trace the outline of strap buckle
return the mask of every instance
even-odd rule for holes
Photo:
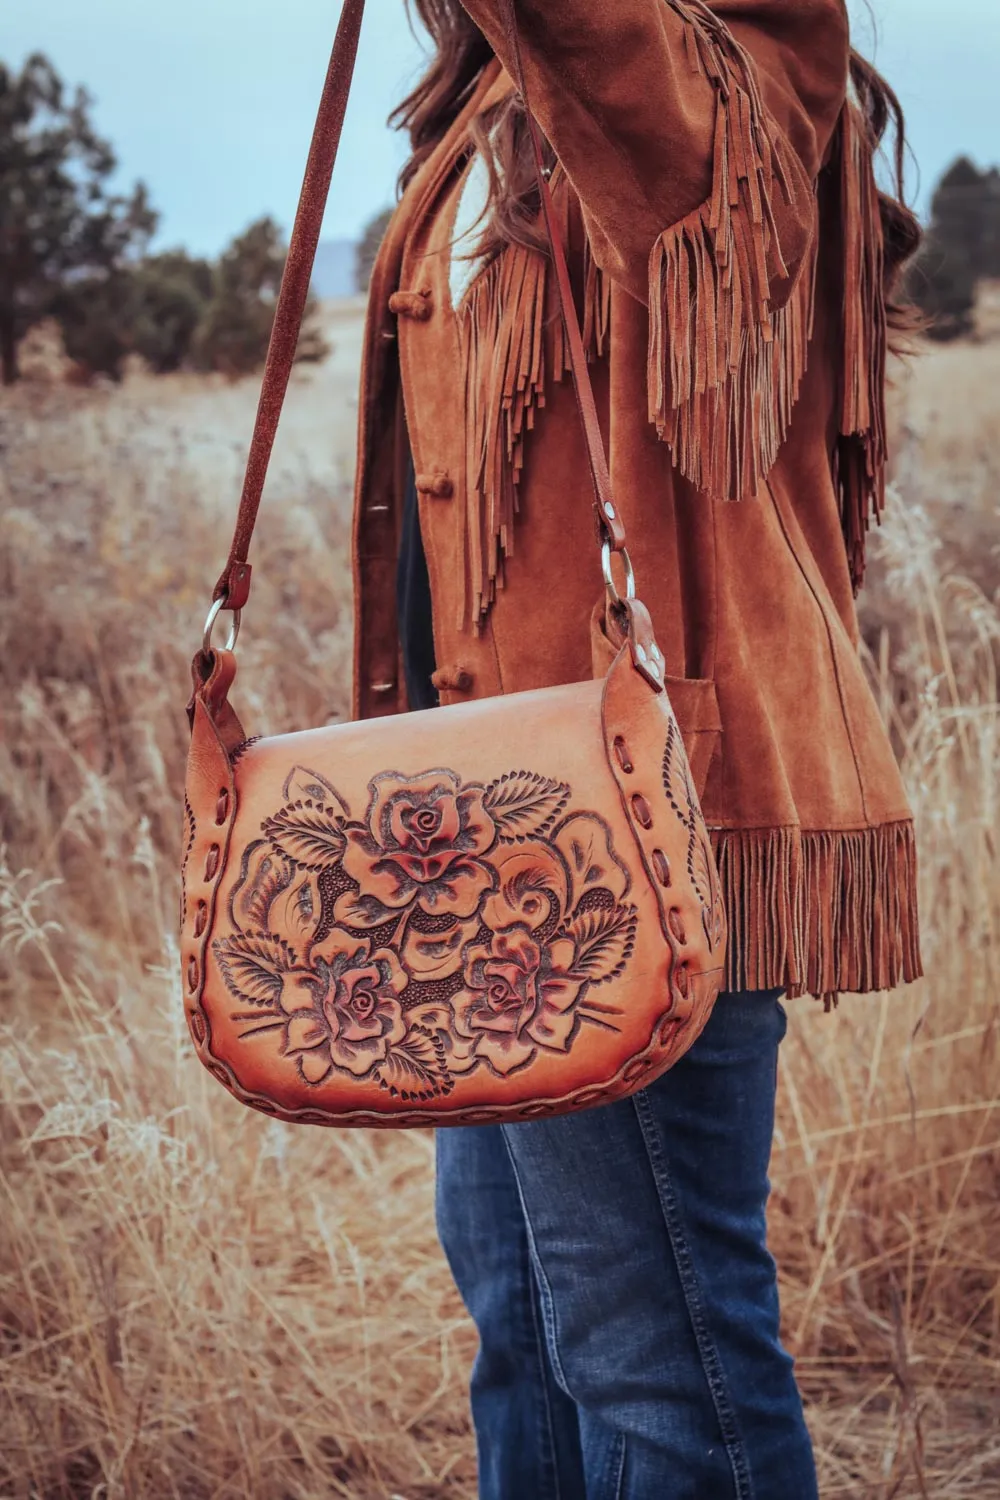
[[[202,652],[206,658],[212,655],[212,631],[219,614],[226,606],[226,596],[221,596],[213,601],[205,621],[202,644]],[[236,608],[233,612],[233,617],[224,649],[231,652],[235,647],[239,634],[241,615],[241,610]]]

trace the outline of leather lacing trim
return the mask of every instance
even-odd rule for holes
[[[901,821],[856,831],[802,831],[797,828],[710,831],[729,922],[726,986],[730,991],[783,987],[790,996],[809,994],[823,999],[829,1009],[839,992],[867,992],[889,989],[921,977],[917,908],[917,851],[912,821]]]
[[[257,743],[261,739],[261,735],[254,735],[245,738],[235,745],[229,754],[230,765],[235,766],[244,753]]]

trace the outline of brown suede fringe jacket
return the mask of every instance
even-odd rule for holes
[[[912,817],[886,732],[860,664],[854,594],[863,574],[865,533],[883,498],[886,319],[882,291],[882,243],[871,151],[847,89],[849,36],[841,0],[568,0],[518,0],[519,22],[533,109],[559,160],[551,184],[561,207],[617,502],[625,520],[638,583],[667,659],[668,689],[689,750],[728,903],[730,989],[784,987],[790,995],[879,990],[920,976]],[[356,715],[366,717],[406,710],[393,586],[410,443],[432,594],[437,686],[444,704],[603,674],[609,659],[586,461],[547,255],[513,245],[483,265],[474,254],[488,179],[469,141],[469,122],[512,90],[497,0],[463,0],[496,53],[453,125],[411,182],[390,224],[372,278],[364,352],[355,517]]]

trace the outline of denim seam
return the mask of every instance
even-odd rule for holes
[[[754,1500],[753,1489],[744,1443],[717,1348],[707,1323],[697,1273],[684,1231],[678,1204],[670,1179],[669,1168],[656,1122],[647,1097],[642,1090],[631,1099],[644,1141],[689,1316],[691,1321],[705,1376],[716,1411],[736,1487],[736,1500]]]
[[[506,1137],[506,1127],[500,1127],[504,1132],[504,1140],[510,1161],[521,1206],[533,1265],[536,1275],[543,1318],[546,1330],[549,1356],[556,1376],[565,1394],[570,1395],[567,1378],[559,1356],[554,1299],[550,1285],[539,1255],[531,1221],[528,1215],[518,1168]]]
[[[627,1441],[626,1435],[622,1432],[619,1436],[619,1455],[618,1472],[615,1487],[613,1500],[624,1500],[625,1491],[624,1484],[626,1467]]]
[[[563,1500],[559,1476],[559,1467],[548,1382],[544,1366],[546,1354],[544,1331],[539,1328],[538,1309],[534,1293],[537,1289],[537,1275],[534,1271],[529,1238],[527,1275],[535,1283],[528,1288],[532,1322],[535,1334],[536,1355],[539,1363],[540,1386],[542,1391],[544,1425],[548,1435],[548,1449],[549,1463],[545,1466],[550,1469],[551,1484],[549,1492],[553,1500]],[[539,1290],[539,1302],[542,1297]]]

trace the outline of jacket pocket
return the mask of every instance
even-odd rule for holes
[[[722,724],[714,679],[694,679],[669,676],[664,677],[665,690],[680,728],[699,802],[703,801],[710,768],[722,745]],[[604,678],[617,654],[617,650],[605,631],[604,601],[599,601],[592,612],[590,625],[593,678]]]

